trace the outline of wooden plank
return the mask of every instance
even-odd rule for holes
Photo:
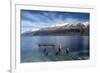
[[[55,46],[57,45],[51,44],[39,44],[39,46]]]

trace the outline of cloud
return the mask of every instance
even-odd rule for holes
[[[32,30],[39,28],[41,28],[49,26],[53,24],[57,24],[68,23],[75,24],[80,22],[84,22],[89,20],[89,15],[87,14],[81,13],[77,13],[65,12],[61,12],[47,11],[41,11],[27,10],[22,10],[21,13],[21,25],[23,30],[22,31],[22,32],[26,30],[26,31],[30,30],[34,29]]]
[[[83,22],[79,20],[74,18],[68,18],[64,20],[66,21],[65,22],[72,24],[77,24],[75,23]]]

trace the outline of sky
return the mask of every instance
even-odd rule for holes
[[[65,12],[51,11],[44,11],[30,10],[21,10],[21,16],[20,14],[21,22],[21,33],[28,32],[26,31],[38,30],[38,29],[53,25],[57,24],[61,24],[66,23],[74,24],[82,22],[89,22],[89,15],[90,17],[89,13],[85,13],[73,12]]]

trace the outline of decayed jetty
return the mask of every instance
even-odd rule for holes
[[[82,59],[77,56],[71,54],[70,48],[65,48],[67,49],[62,48],[61,43],[58,48],[57,45],[53,44],[38,44],[40,50],[43,50],[41,52],[43,53],[45,57],[49,58],[51,60],[57,61],[62,60],[66,59],[65,58],[69,60],[79,60]],[[48,51],[48,47],[52,49],[52,55],[49,55],[50,51]]]

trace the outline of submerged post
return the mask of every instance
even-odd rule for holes
[[[66,54],[69,54],[69,50],[70,51],[68,47],[66,50]]]

